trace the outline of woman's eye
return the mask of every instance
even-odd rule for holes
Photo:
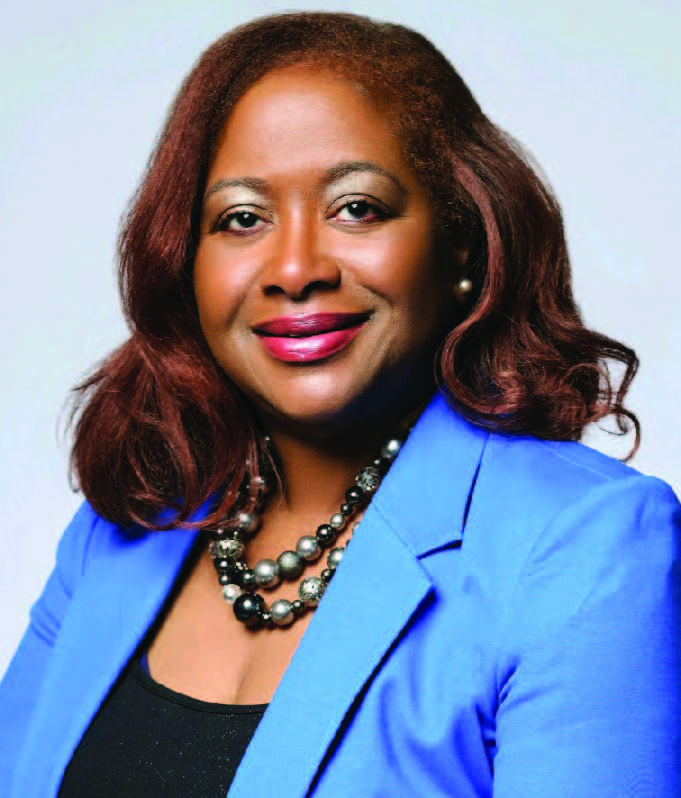
[[[265,222],[259,215],[252,211],[241,210],[227,213],[219,219],[217,226],[218,230],[229,233],[239,235],[246,235],[251,232],[255,232],[262,227]]]
[[[336,220],[343,222],[362,222],[364,223],[376,221],[380,219],[385,218],[386,214],[379,206],[366,200],[354,200],[348,202],[339,209],[335,215]]]

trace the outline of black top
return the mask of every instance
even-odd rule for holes
[[[224,798],[246,749],[268,705],[227,705],[204,702],[175,692],[155,682],[135,658],[121,676],[85,733],[66,770],[58,798],[148,798],[162,795],[166,798]]]

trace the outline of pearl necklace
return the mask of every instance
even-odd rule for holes
[[[227,520],[212,532],[213,536],[209,549],[225,601],[232,606],[235,618],[250,627],[287,626],[310,610],[314,610],[320,601],[342,558],[345,548],[340,546],[332,548],[337,536],[358,512],[366,507],[402,446],[403,440],[396,437],[387,442],[371,465],[361,469],[355,478],[355,484],[345,492],[345,501],[327,523],[319,526],[315,534],[300,537],[294,550],[283,551],[276,559],[260,559],[251,570],[244,558],[246,541],[256,534],[261,524],[261,516],[257,509],[252,513],[240,512],[235,519]],[[308,565],[318,560],[328,547],[327,568],[322,571],[321,577],[308,576],[298,583],[298,600],[277,599],[268,608],[263,597],[255,588],[274,589],[283,580],[296,581]],[[268,491],[266,479],[258,477],[259,507]],[[360,521],[354,521],[353,532]]]

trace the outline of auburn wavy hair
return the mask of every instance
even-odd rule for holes
[[[211,526],[235,507],[239,488],[257,469],[257,429],[244,400],[213,359],[200,329],[191,273],[199,235],[202,195],[218,138],[234,105],[249,87],[271,70],[295,64],[313,64],[351,79],[384,113],[412,165],[431,192],[445,236],[466,236],[471,245],[466,274],[474,285],[468,314],[448,333],[439,351],[436,373],[458,410],[471,421],[488,429],[561,440],[578,440],[587,425],[613,414],[621,434],[634,426],[636,451],[640,435],[639,421],[622,403],[638,366],[636,354],[623,344],[585,328],[572,295],[569,264],[560,208],[512,139],[489,121],[452,65],[425,37],[405,27],[342,13],[295,13],[264,17],[226,34],[206,50],[182,85],[122,227],[119,245],[120,290],[131,336],[74,390],[71,420],[75,424],[71,474],[95,510],[113,522],[155,529],[173,526]],[[222,497],[199,524],[189,516],[212,496]],[[619,383],[612,378],[608,362],[624,366]]]

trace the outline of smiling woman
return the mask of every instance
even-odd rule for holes
[[[203,333],[219,366],[261,411],[271,432],[280,425],[302,425],[300,432],[328,437],[366,422],[378,428],[408,412],[431,389],[434,353],[451,325],[455,310],[454,291],[443,291],[441,285],[458,281],[456,257],[443,257],[435,244],[436,212],[427,191],[408,163],[384,116],[351,83],[324,70],[291,66],[263,77],[239,100],[225,127],[211,166],[194,269],[194,288]],[[458,252],[459,273],[464,259]]]
[[[679,503],[669,487],[577,443],[587,424],[612,414],[623,431],[638,420],[622,405],[638,361],[628,347],[584,327],[574,302],[559,208],[512,142],[488,121],[454,69],[426,39],[406,28],[345,14],[304,13],[263,18],[229,33],[206,51],[182,87],[121,235],[121,289],[132,335],[76,391],[73,465],[86,500],[60,543],[56,569],[32,612],[31,624],[0,688],[0,796],[252,796],[469,796],[477,798],[671,798],[681,791],[679,707]],[[608,360],[625,367],[619,387],[609,378]]]

